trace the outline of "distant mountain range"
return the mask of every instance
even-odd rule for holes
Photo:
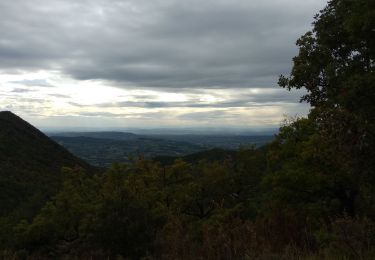
[[[134,140],[139,138],[136,134],[126,132],[110,131],[101,131],[99,132],[63,132],[51,133],[47,134],[50,136],[69,137],[80,137],[97,138],[101,139],[120,140]]]
[[[200,151],[204,149],[200,146],[185,142],[142,137],[125,139],[101,138],[96,138],[84,136],[74,136],[69,137],[65,136],[52,136],[50,137],[76,155],[84,159],[88,162],[94,165],[107,167],[116,162],[126,163],[133,157],[143,156],[147,158],[150,158],[161,155],[180,156]]]
[[[147,158],[162,157],[180,157],[199,152],[211,149],[219,148],[229,150],[236,150],[242,146],[248,146],[253,145],[260,147],[273,139],[273,135],[260,135],[252,136],[230,135],[209,135],[187,134],[157,134],[141,135],[125,132],[105,131],[103,132],[71,132],[49,133],[50,137],[76,155],[93,165],[106,167],[115,162],[128,162],[133,157],[143,156]]]

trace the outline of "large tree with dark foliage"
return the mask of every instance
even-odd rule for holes
[[[290,90],[294,88],[307,90],[306,94],[300,100],[310,102],[313,108],[309,116],[319,135],[330,151],[327,155],[331,161],[335,160],[342,178],[345,174],[346,185],[342,183],[341,196],[346,205],[345,209],[353,216],[356,212],[355,200],[364,192],[365,186],[373,187],[374,183],[375,129],[375,61],[375,0],[331,0],[328,4],[315,18],[313,25],[313,30],[308,32],[297,41],[299,48],[299,54],[293,60],[294,64],[290,77],[280,76],[279,85]]]
[[[290,77],[281,77],[279,82],[282,87],[293,88],[305,88],[308,92],[302,99],[316,107],[339,108],[344,109],[362,116],[373,116],[375,112],[374,106],[375,92],[374,88],[375,28],[375,2],[371,0],[332,0],[315,18],[313,30],[308,32],[297,41],[299,48],[299,55],[293,59],[294,65]]]

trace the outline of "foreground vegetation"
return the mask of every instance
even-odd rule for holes
[[[314,128],[310,119],[302,119],[282,128],[276,140],[265,149],[244,149],[220,162],[203,160],[194,164],[176,160],[171,166],[141,159],[126,165],[114,165],[102,175],[88,175],[80,169],[64,169],[65,180],[59,193],[40,210],[34,218],[13,223],[3,235],[2,244],[16,252],[18,256],[28,255],[56,257],[65,255],[82,257],[101,256],[121,256],[133,259],[149,256],[168,259],[237,259],[265,257],[300,257],[313,255],[319,258],[344,257],[353,259],[374,257],[375,230],[373,194],[374,182],[364,176],[362,180],[353,174],[350,161],[334,147],[327,149],[333,144],[327,142],[326,137],[314,133]]]
[[[366,0],[332,0],[316,19],[313,32],[308,32],[297,41],[300,51],[290,76],[280,78],[280,85],[287,88],[306,88],[307,94],[302,98],[313,106],[308,117],[286,122],[273,142],[259,149],[252,148],[244,149],[221,160],[198,160],[189,163],[181,160],[168,164],[140,159],[128,164],[115,164],[103,174],[87,174],[80,168],[65,168],[63,184],[59,192],[31,217],[22,219],[9,215],[0,219],[2,253],[4,257],[61,257],[72,258],[109,257],[171,259],[341,259],[375,259],[375,150],[374,29],[374,2]]]

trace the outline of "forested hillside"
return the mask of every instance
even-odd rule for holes
[[[94,169],[82,160],[74,156],[28,123],[9,111],[0,112],[0,187],[1,191],[0,200],[0,217],[10,213],[15,209],[19,209],[20,205],[33,207],[35,203],[40,206],[51,194],[56,193],[61,181],[62,176],[60,172],[63,166],[70,167],[78,166],[90,171],[90,169]]]
[[[124,259],[375,259],[375,71],[375,2],[367,0],[333,0],[315,17],[314,29],[301,37],[297,42],[299,53],[293,60],[293,68],[290,75],[280,77],[279,85],[289,90],[304,89],[308,92],[301,98],[312,106],[308,117],[286,121],[273,141],[261,148],[247,148],[229,154],[213,151],[171,161],[154,161],[138,158],[127,164],[115,164],[104,173],[92,174],[81,168],[64,169],[61,190],[31,216],[11,221],[12,215],[5,215],[0,220],[2,257],[20,259],[28,257],[41,258]],[[25,156],[30,155],[35,151],[26,151]]]

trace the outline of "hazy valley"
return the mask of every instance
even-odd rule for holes
[[[245,136],[225,135],[143,135],[139,135],[123,132],[62,132],[58,133],[47,133],[51,138],[71,152],[91,164],[97,166],[107,167],[116,162],[121,162],[125,163],[130,162],[131,157],[134,159],[140,156],[150,159],[163,156],[179,157],[194,153],[217,148],[228,150],[237,150],[242,147],[244,148],[251,146],[259,147],[274,139],[272,135]]]

